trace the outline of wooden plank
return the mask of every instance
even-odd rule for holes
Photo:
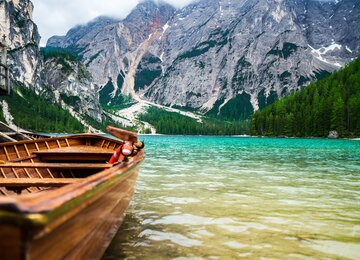
[[[47,141],[45,141],[45,146],[46,144],[47,149],[50,149],[50,147]]]
[[[16,140],[0,132],[0,136],[4,138],[6,141],[11,142],[16,142]]]
[[[76,154],[67,154],[49,153],[51,154],[43,153],[45,154],[40,154],[38,155],[41,160],[41,161],[56,162],[81,162],[104,162],[108,161],[113,153],[105,154]]]
[[[110,168],[113,166],[110,164],[82,163],[8,163],[4,164],[0,164],[0,168],[42,168],[61,169],[101,169]]]
[[[62,178],[66,178],[65,177],[62,170],[61,172],[60,170],[60,174]]]
[[[24,147],[28,156],[30,156],[30,153],[28,148],[26,144],[24,142]],[[43,177],[40,173],[38,169],[36,167],[35,171],[40,178],[44,178]],[[29,159],[31,160],[31,163],[35,163],[34,162],[33,158]]]
[[[24,233],[19,227],[7,225],[5,223],[1,223],[0,226],[0,258],[3,259],[13,259],[15,260],[20,259],[24,259],[24,255],[23,250],[24,246],[22,244],[22,238]]]
[[[9,136],[14,136],[18,134],[17,132],[0,132],[3,134]]]
[[[24,147],[28,156],[30,156],[31,155],[26,144],[24,144]]]
[[[119,138],[120,139],[125,141],[136,142],[138,141],[138,134],[134,132],[132,132],[118,128],[112,126],[108,126],[107,128],[107,132],[115,137]]]
[[[18,159],[8,160],[8,162],[18,162],[28,160],[33,160],[31,159],[38,157],[35,155],[31,155],[31,156],[19,158]],[[1,163],[0,166],[1,168]]]
[[[9,159],[10,161],[9,153],[8,155],[7,147],[3,147],[8,161]]]
[[[14,145],[14,147],[16,154],[18,158],[21,158],[20,154],[16,145]]]
[[[54,177],[54,176],[48,167],[46,169],[49,174],[53,179]]]
[[[70,175],[71,173],[72,178],[75,178],[75,176],[72,170],[70,169],[69,168]]]
[[[4,177],[2,178],[7,178],[7,177],[3,169],[4,168],[0,168],[2,176]]]
[[[98,161],[102,161],[104,162],[110,159],[114,151],[110,149],[88,146],[78,146],[74,147],[65,147],[42,151],[34,151],[33,154],[36,154],[43,161]]]
[[[129,204],[133,191],[136,178],[136,174],[128,176],[127,181],[120,181],[97,193],[71,212],[61,218],[63,222],[54,229],[50,227],[46,227],[44,232],[34,240],[27,243],[28,253],[29,259],[40,259],[45,256],[49,259],[100,259],[103,253],[116,233],[115,232],[124,218],[124,214]]]
[[[13,172],[17,179],[18,177],[19,179],[19,176],[14,168],[11,168]]]
[[[38,151],[34,151],[33,154],[69,154],[67,153],[76,154],[112,154],[114,151],[110,149],[101,148],[97,147],[89,146],[78,146],[74,147],[65,147],[52,149],[48,150]]]
[[[38,178],[7,178],[5,179],[0,179],[0,187],[53,187],[59,187],[70,184],[80,181],[85,179],[77,178],[55,178],[57,179],[49,178],[42,178],[44,179]]]
[[[103,140],[110,140],[114,141],[114,140],[107,137],[101,136],[94,134],[84,134],[82,135],[74,135],[72,136],[47,138],[36,140],[32,140],[16,141],[17,145],[25,143],[30,144],[34,144],[34,142],[37,142],[40,148],[46,148],[46,145],[44,141],[53,141],[54,139],[63,140],[67,139],[70,146],[79,145],[85,145],[85,140],[86,138],[90,138],[94,140],[94,143],[100,142]],[[7,146],[10,144],[0,144],[0,147]],[[48,143],[49,147],[51,146]]]

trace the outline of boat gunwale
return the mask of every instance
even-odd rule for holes
[[[18,145],[32,143],[36,143],[40,142],[51,141],[55,139],[62,140],[68,139],[87,138],[92,138],[94,139],[99,138],[104,139],[108,141],[112,141],[123,142],[122,140],[115,138],[117,137],[111,138],[110,138],[106,136],[98,134],[87,133],[85,134],[78,134],[72,135],[58,136],[46,138],[31,140],[25,140],[21,141],[9,142],[0,143],[0,147],[2,147],[12,145]]]

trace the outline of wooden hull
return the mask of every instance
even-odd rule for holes
[[[53,191],[42,191],[36,194],[25,195],[15,203],[11,200],[6,203],[6,199],[0,201],[0,226],[0,259],[100,259],[117,231],[123,220],[134,190],[138,172],[143,158],[143,153],[137,158],[125,164],[121,164],[84,179],[84,181],[68,185]],[[46,198],[41,194],[46,192]]]

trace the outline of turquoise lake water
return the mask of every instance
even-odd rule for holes
[[[193,137],[145,136],[147,158],[139,175],[136,191],[124,223],[104,256],[104,259],[290,259],[360,259],[360,141],[344,140],[215,137]]]

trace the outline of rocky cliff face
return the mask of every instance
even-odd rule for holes
[[[294,90],[306,85],[309,81],[320,77],[342,66],[360,53],[359,37],[360,3],[356,0],[341,1],[323,0],[236,0],[201,0],[180,10],[175,10],[167,5],[157,5],[150,1],[141,3],[124,21],[118,21],[107,18],[100,18],[86,25],[72,29],[65,37],[54,37],[49,40],[48,46],[69,48],[83,55],[82,59],[94,77],[96,84],[105,85],[110,79],[115,86],[112,96],[119,92],[116,87],[121,88],[124,94],[130,94],[138,100],[143,99],[163,105],[195,108],[204,113],[228,115],[227,111],[237,110],[233,117],[246,118],[255,110]]]
[[[241,1],[214,0],[199,2],[179,11],[169,25],[169,28],[162,37],[161,48],[154,46],[154,54],[162,57],[163,75],[144,90],[144,97],[157,103],[197,108],[205,112],[209,111],[219,113],[235,105],[239,111],[238,116],[245,117],[254,109],[258,109],[273,101],[274,97],[279,97],[303,86],[309,81],[337,69],[359,53],[359,43],[354,40],[360,36],[356,29],[352,37],[340,32],[349,30],[353,20],[358,20],[359,1],[326,2],[305,0],[271,1],[263,0]]]
[[[69,31],[65,37],[53,37],[49,39],[47,46],[52,47],[60,47],[69,49],[82,56],[82,61],[87,67],[92,74],[96,83],[103,86],[110,80],[114,85],[116,90],[122,87],[125,94],[133,93],[133,79],[132,75],[137,67],[133,65],[140,62],[144,53],[143,49],[145,49],[153,39],[151,35],[158,31],[172,16],[174,12],[174,8],[169,5],[165,4],[158,5],[151,1],[146,1],[139,4],[129,15],[125,20],[120,21],[105,17],[98,18],[86,25],[77,27]]]
[[[66,104],[68,109],[70,109],[79,115],[87,115],[98,121],[102,121],[102,110],[99,104],[98,91],[97,86],[93,83],[91,75],[84,66],[77,62],[65,58],[53,57],[49,59],[45,59],[39,48],[40,36],[36,25],[32,20],[33,4],[28,0],[2,0],[0,3],[0,36],[5,35],[9,51],[8,62],[11,79],[21,83],[27,87],[35,89],[36,92],[48,97],[50,102],[56,102]]]
[[[46,84],[46,89],[45,94],[47,94],[49,99],[55,100],[55,102],[62,104],[63,107],[67,107],[79,115],[86,115],[101,123],[102,119],[102,109],[99,102],[98,88],[92,81],[92,77],[83,64],[70,58],[56,57],[52,57],[44,60],[44,66],[41,72],[41,78]]]
[[[0,37],[5,36],[7,44],[9,49],[8,53],[9,57],[9,68],[11,72],[10,76],[11,76],[13,80],[17,80],[28,86],[36,82],[39,76],[39,68],[41,64],[38,45],[40,40],[40,36],[36,25],[32,20],[33,4],[28,0],[16,0],[12,1],[8,0],[2,0],[0,3]]]

